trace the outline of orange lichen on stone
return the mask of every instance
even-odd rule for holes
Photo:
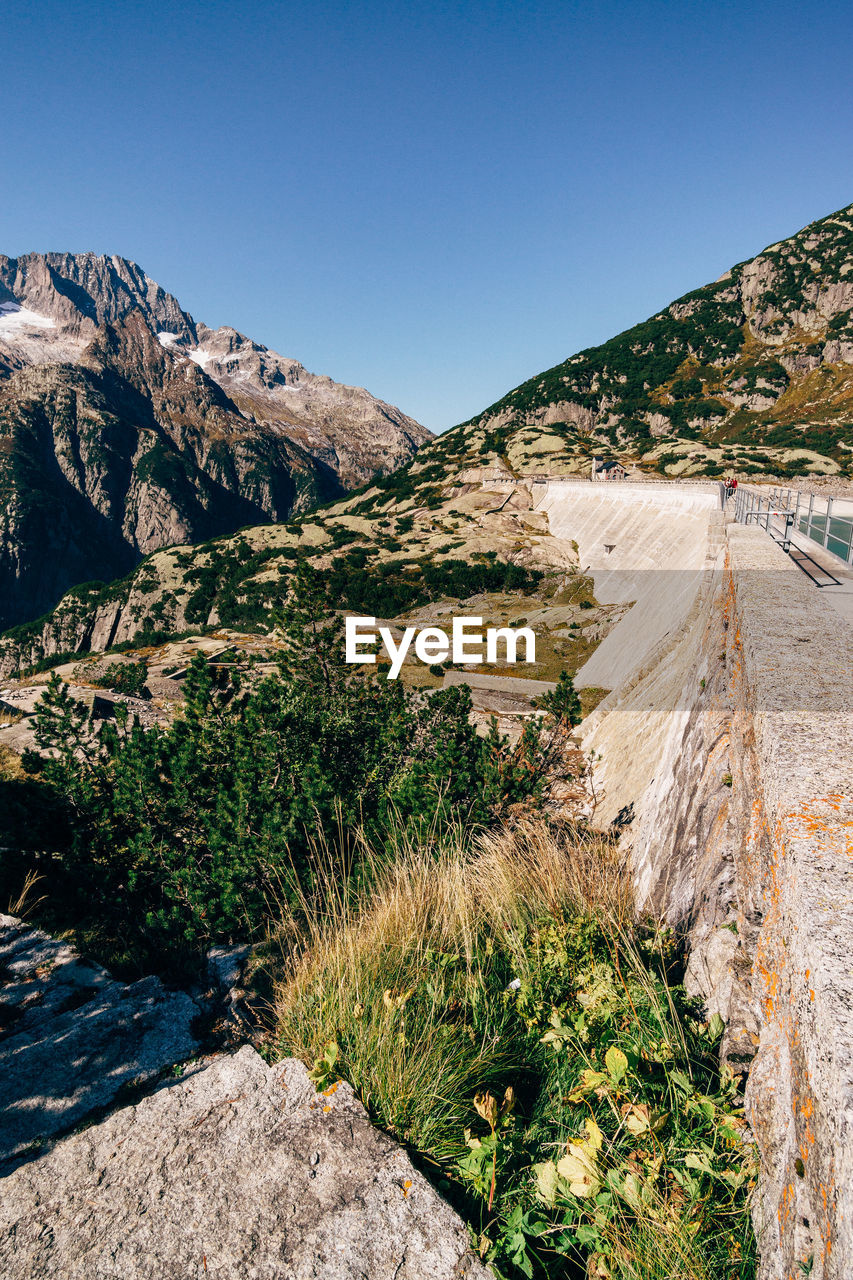
[[[817,1224],[822,1243],[822,1255],[824,1262],[828,1261],[833,1249],[833,1216],[831,1215],[830,1202],[832,1202],[832,1211],[835,1207],[835,1186],[832,1182],[829,1189],[822,1182],[817,1187],[822,1200],[823,1216]]]
[[[791,1215],[794,1209],[794,1201],[795,1193],[793,1184],[789,1182],[782,1190],[779,1206],[777,1213],[780,1229],[784,1232],[788,1219]]]
[[[810,1123],[814,1110],[813,1098],[810,1093],[804,1093],[801,1101],[798,1094],[793,1096],[793,1107],[795,1123],[798,1111],[802,1121],[798,1127],[798,1142],[801,1157],[805,1160],[810,1146],[815,1146],[815,1135]],[[808,1077],[808,1071],[802,1074]]]

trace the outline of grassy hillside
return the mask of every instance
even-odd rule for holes
[[[153,648],[179,636],[225,630],[257,635],[274,648],[277,626],[299,564],[310,565],[327,606],[399,621],[438,620],[447,602],[467,602],[467,611],[482,614],[489,624],[503,625],[543,609],[556,610],[554,638],[543,624],[536,665],[523,674],[553,680],[569,658],[575,670],[594,643],[588,629],[609,626],[612,609],[593,608],[589,583],[580,575],[572,547],[550,536],[545,517],[531,509],[530,494],[476,481],[435,485],[429,467],[400,474],[299,521],[256,527],[197,546],[156,552],[128,577],[113,583],[86,583],[66,594],[51,614],[6,632],[0,643],[0,668],[6,673],[67,660],[86,651],[116,647]],[[420,683],[437,682],[418,662],[405,674]]]

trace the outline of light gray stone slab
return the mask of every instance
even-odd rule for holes
[[[239,1280],[485,1280],[490,1274],[470,1251],[467,1231],[462,1221],[415,1169],[401,1148],[372,1126],[363,1107],[343,1082],[318,1095],[301,1063],[290,1059],[271,1068],[248,1046],[233,1056],[220,1056],[80,1134],[61,1140],[49,1154],[16,1170],[3,1182],[0,1212],[0,1273],[8,1280],[146,1280],[157,1277]]]

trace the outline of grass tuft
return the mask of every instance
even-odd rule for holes
[[[754,1179],[751,1150],[746,1143],[737,1081],[718,1064],[719,1018],[708,1024],[677,982],[680,956],[670,932],[635,920],[629,879],[614,842],[576,829],[554,830],[540,820],[472,839],[458,831],[448,838],[368,854],[369,875],[353,888],[328,848],[318,851],[315,889],[281,925],[287,959],[275,998],[278,1051],[303,1058],[321,1087],[342,1076],[350,1081],[379,1123],[411,1148],[467,1216],[484,1256],[499,1276],[591,1276],[616,1279],[746,1280],[755,1274],[748,1205]]]

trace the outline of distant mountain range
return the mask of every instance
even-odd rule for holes
[[[411,418],[362,389],[337,384],[225,327],[213,330],[196,321],[137,265],[117,256],[52,253],[0,258],[0,494],[4,511],[0,528],[0,628],[32,617],[53,605],[70,585],[94,579],[109,580],[128,572],[143,556],[165,545],[196,542],[268,520],[283,521],[406,463],[431,434]]]
[[[456,509],[460,500],[485,479],[522,473],[589,474],[594,455],[618,456],[633,472],[670,475],[796,477],[853,475],[853,213],[852,207],[813,224],[601,346],[581,353],[525,383],[471,420],[423,443],[425,431],[384,405],[378,408],[398,444],[395,453],[369,455],[375,472],[386,471],[355,496],[324,509],[313,521],[248,530],[238,538],[221,536],[200,547],[150,557],[129,578],[111,585],[86,584],[69,592],[48,618],[17,629],[0,644],[0,671],[25,667],[46,657],[218,625],[264,630],[300,555],[326,572],[355,576],[369,570],[398,577],[419,571],[412,558],[433,562],[485,553],[482,536],[465,534],[472,518]],[[291,395],[292,380],[277,358],[229,331],[195,326],[176,304],[138,273],[134,297],[144,295],[155,324],[138,308],[119,321],[93,320],[88,349],[74,349],[75,367],[22,369],[6,382],[19,380],[15,413],[31,412],[46,441],[57,440],[54,466],[73,476],[77,456],[70,442],[86,435],[56,426],[83,401],[93,425],[91,451],[114,449],[146,403],[162,425],[145,452],[122,462],[125,490],[132,494],[162,473],[160,493],[181,493],[176,459],[203,453],[217,493],[205,490],[197,524],[230,502],[245,504],[228,515],[237,524],[248,506],[303,511],[324,492],[315,457],[283,435],[290,487],[277,507],[263,451],[272,448],[269,423],[240,415],[264,413],[265,396]],[[125,500],[125,509],[151,522],[153,539],[133,533],[139,549],[200,536],[186,523],[173,523],[149,496],[144,504]],[[31,541],[26,572],[35,577],[53,572],[50,553],[37,553]],[[115,385],[110,413],[95,419],[97,396]],[[187,440],[184,452],[165,449],[171,433]],[[31,348],[49,339],[29,320]],[[28,378],[41,390],[28,401],[21,390]],[[525,554],[502,542],[499,553],[513,559]],[[35,295],[26,304],[40,316],[48,311]],[[71,325],[62,341],[80,343]]]

